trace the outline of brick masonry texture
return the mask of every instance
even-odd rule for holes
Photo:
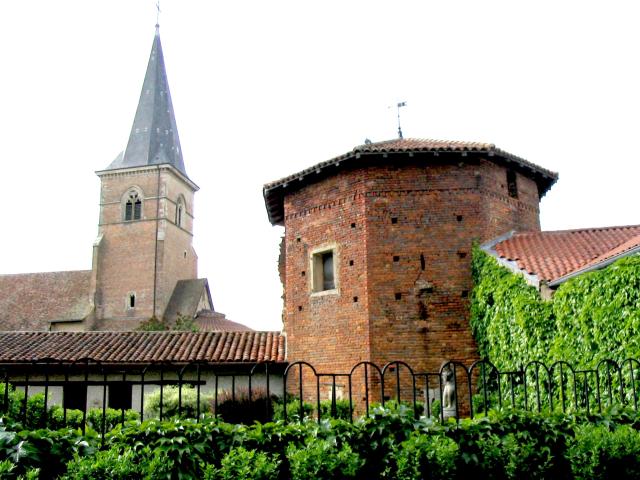
[[[102,187],[99,231],[102,237],[94,258],[96,279],[96,322],[93,328],[103,330],[126,330],[136,328],[140,321],[147,319],[154,315],[161,317],[178,280],[197,278],[197,257],[192,247],[193,209],[194,191],[169,168],[129,170],[101,175]],[[132,186],[142,191],[143,203],[142,219],[138,221],[123,221],[123,198]],[[186,213],[183,217],[183,227],[178,227],[175,223],[176,202],[181,194],[186,199]],[[135,308],[127,308],[127,300],[130,293],[136,293]],[[156,276],[156,307],[153,311],[154,277]],[[156,218],[158,237],[156,252]]]
[[[390,156],[367,168],[349,168],[289,193],[284,197],[284,260],[279,267],[285,286],[284,329],[287,335],[288,362],[303,360],[311,363],[320,372],[347,372],[359,361],[371,361],[379,365],[394,360],[403,360],[419,371],[437,371],[443,361],[453,359],[468,364],[477,358],[476,347],[469,328],[469,293],[472,287],[470,267],[472,243],[486,241],[512,230],[539,231],[539,197],[537,184],[519,171],[516,175],[518,198],[509,196],[506,175],[507,169],[482,157],[457,161],[455,154],[439,161],[419,155],[410,158],[405,155]],[[333,247],[338,288],[332,292],[311,293],[311,253],[322,247]]]

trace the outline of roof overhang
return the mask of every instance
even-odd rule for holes
[[[307,185],[314,183],[348,169],[376,165],[421,163],[426,164],[433,162],[440,163],[450,161],[461,162],[480,157],[501,165],[509,166],[535,181],[541,198],[558,179],[558,174],[543,168],[517,156],[497,148],[492,144],[465,142],[453,142],[423,141],[423,145],[413,140],[410,147],[397,146],[403,140],[361,145],[349,152],[273,182],[265,184],[263,188],[263,195],[269,220],[272,225],[284,225],[284,200],[285,196]]]

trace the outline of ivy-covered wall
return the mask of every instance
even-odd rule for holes
[[[624,258],[604,269],[580,275],[560,285],[551,300],[542,300],[536,288],[526,283],[523,277],[498,264],[493,257],[476,247],[473,253],[472,271],[474,279],[471,308],[471,326],[482,357],[489,359],[501,369],[514,368],[532,360],[540,360],[546,363],[563,360],[582,367],[593,367],[602,359],[609,358],[619,361],[632,357],[640,359],[640,254]]]

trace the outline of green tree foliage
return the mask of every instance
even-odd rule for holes
[[[536,289],[526,283],[523,277],[499,265],[494,258],[475,247],[472,268],[475,286],[472,293],[471,314],[471,326],[482,356],[489,359],[501,369],[516,368],[531,360],[540,360],[549,365],[561,359],[582,368],[593,368],[603,359],[610,358],[619,363],[630,357],[640,358],[640,255],[624,258],[604,269],[583,274],[560,285],[551,300],[543,300]]]
[[[198,411],[198,393],[195,387],[183,384],[181,389],[176,386],[167,386],[162,388],[162,415],[163,419],[173,418],[179,416],[183,418],[196,418]],[[144,410],[145,418],[160,417],[160,401],[161,393],[159,388],[145,396]],[[200,414],[210,412],[213,399],[213,394],[205,394],[202,390],[200,393]]]

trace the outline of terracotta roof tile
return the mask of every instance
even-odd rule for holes
[[[285,337],[278,332],[252,332],[0,332],[0,363],[26,362],[51,358],[61,362],[73,362],[86,357],[104,363],[125,363],[188,362],[195,361],[229,363],[230,362],[285,362]],[[267,345],[274,345],[272,349],[265,351]]]
[[[559,231],[533,232],[516,233],[511,237],[495,245],[495,249],[499,257],[516,262],[519,268],[527,273],[537,275],[540,280],[551,282],[583,268],[597,264],[607,259],[630,250],[640,245],[640,225],[631,226],[609,227]]]
[[[364,158],[368,156],[374,158],[372,154],[433,152],[434,153],[457,152],[477,152],[483,154],[497,162],[508,163],[518,168],[537,182],[541,196],[554,184],[558,177],[557,173],[543,168],[522,158],[497,148],[494,144],[479,142],[451,141],[406,138],[366,144],[357,146],[350,151],[335,158],[318,163],[308,168],[278,180],[263,185],[263,194],[269,218],[272,224],[281,224],[284,219],[283,201],[286,193],[302,187],[307,184],[317,181],[325,176],[335,174],[336,168],[342,169],[345,165],[350,164],[364,165]]]
[[[253,331],[251,328],[243,324],[226,319],[224,314],[218,312],[208,311],[200,311],[195,320],[197,326],[200,331]]]
[[[90,291],[91,271],[64,271],[62,272],[52,272],[0,275],[0,330],[48,330],[51,321],[81,321],[92,311],[92,297]]]

